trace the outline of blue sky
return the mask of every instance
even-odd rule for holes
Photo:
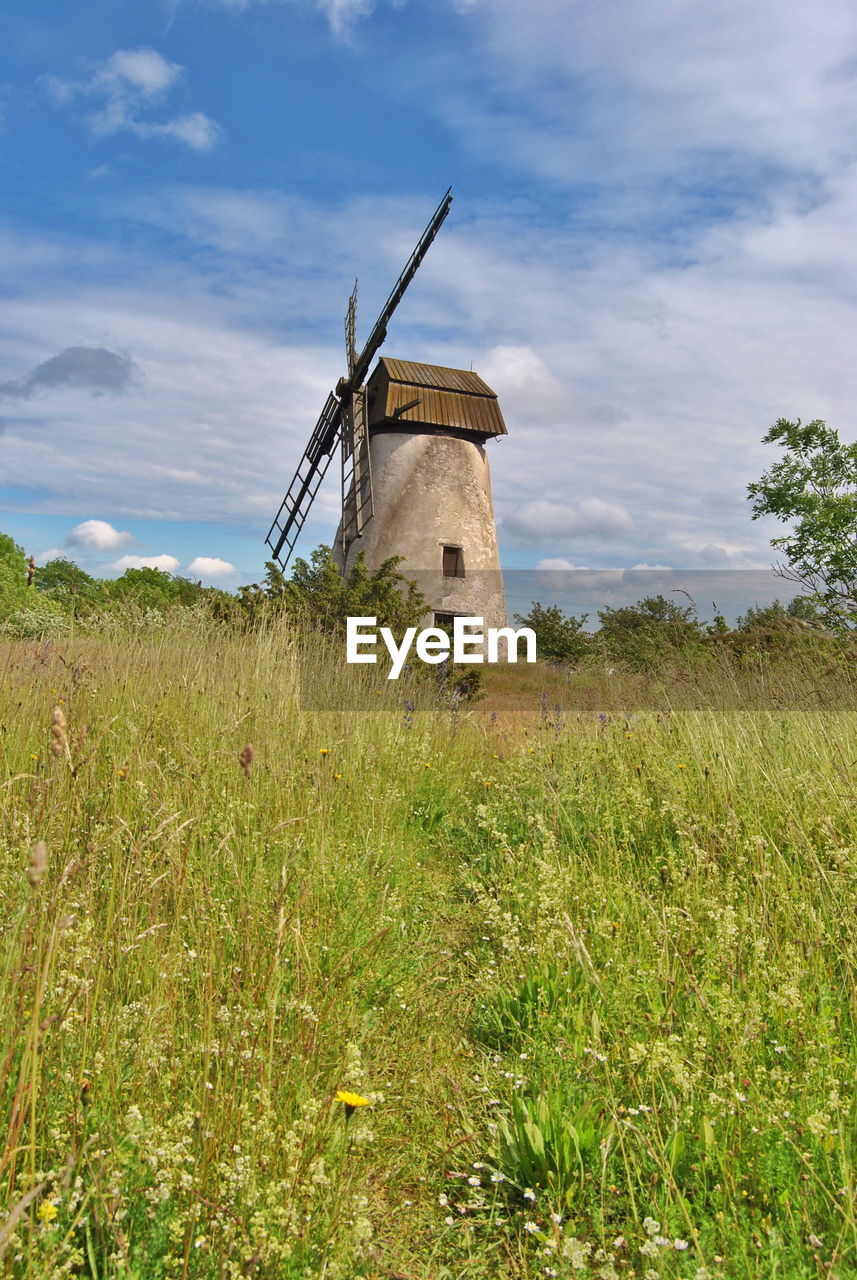
[[[228,587],[259,577],[266,553],[262,540],[324,400],[343,369],[342,318],[354,276],[360,276],[359,328],[363,338],[442,192],[453,185],[454,209],[391,325],[386,353],[476,369],[498,391],[511,434],[490,449],[503,562],[510,566],[749,568],[769,564],[771,527],[751,523],[744,489],[771,460],[759,440],[777,416],[824,417],[852,439],[857,370],[853,349],[857,312],[857,10],[843,0],[788,7],[762,0],[689,7],[670,0],[528,0],[196,0],[146,4],[36,1],[7,8],[0,58],[0,335],[0,525],[40,558],[62,551],[99,574],[150,559]],[[307,527],[303,550],[333,538],[338,499],[334,468]]]

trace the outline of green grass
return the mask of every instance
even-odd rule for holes
[[[0,659],[0,947],[0,1083],[5,1121],[0,1177],[11,1216],[0,1228],[0,1266],[12,1277],[165,1278],[528,1277],[798,1278],[857,1275],[854,1190],[856,717],[835,711],[647,712],[601,724],[592,710],[541,720],[537,690],[528,724],[491,724],[491,691],[475,713],[433,710],[427,697],[366,683],[365,711],[321,712],[338,680],[336,654],[298,651],[281,632],[244,637],[167,630],[157,638],[105,638],[6,644]],[[345,1087],[372,1102],[348,1116],[334,1094]],[[48,847],[48,872],[26,875],[38,840]],[[64,714],[68,751],[50,727],[55,704]],[[249,777],[237,757],[252,742]]]

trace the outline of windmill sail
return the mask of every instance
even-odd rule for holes
[[[385,339],[388,324],[449,211],[453,198],[449,188],[438,206],[392,291],[361,353],[356,355],[356,286],[350,298],[346,320],[346,347],[348,374],[330,394],[288,490],[266,538],[274,558],[285,568],[305,522],[314,499],[327,471],[337,442],[342,439],[342,536],[344,548],[360,534],[373,513],[372,484],[364,382],[373,358]]]
[[[285,568],[302,529],[313,501],[328,469],[341,427],[342,406],[331,391],[290,485],[266,538],[267,545],[271,548],[273,556]]]
[[[362,534],[365,525],[374,513],[374,507],[366,409],[366,387],[360,387],[354,393],[345,414],[346,423],[342,435],[342,495],[343,503],[340,535],[344,555],[351,543]]]
[[[350,378],[352,385],[359,385],[365,378],[372,360],[386,337],[387,327],[394,312],[438,232],[451,207],[452,197],[450,187],[439,204],[389,297],[358,359]]]

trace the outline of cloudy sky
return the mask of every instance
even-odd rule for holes
[[[825,418],[852,439],[857,398],[857,10],[850,0],[784,6],[771,0],[720,0],[718,5],[631,0],[155,0],[145,5],[109,0],[33,0],[8,18],[0,53],[0,255],[0,526],[42,559],[60,551],[99,573],[150,562],[230,587],[259,576],[267,553],[262,541],[326,395],[343,371],[342,319],[354,276],[360,277],[359,330],[364,338],[436,203],[451,183],[454,209],[395,317],[386,353],[476,369],[499,393],[511,435],[490,445],[501,550],[506,565],[745,567],[769,564],[772,526],[750,521],[745,489],[776,456],[759,441],[776,417]],[[305,532],[304,551],[333,537],[338,497],[334,467]]]

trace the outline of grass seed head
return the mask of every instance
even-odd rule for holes
[[[254,749],[251,743],[248,742],[240,753],[238,759],[245,777],[249,778],[254,757]]]
[[[50,750],[55,757],[63,755],[70,759],[70,750],[67,735],[67,722],[61,706],[57,705],[54,709],[52,715]]]
[[[48,850],[44,841],[39,841],[32,849],[30,855],[30,863],[27,874],[31,886],[35,888],[39,885],[47,870],[48,860]]]

